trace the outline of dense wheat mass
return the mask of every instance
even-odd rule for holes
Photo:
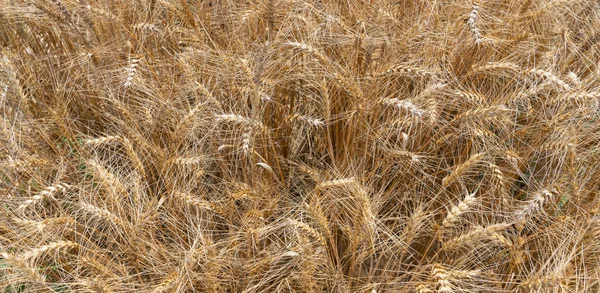
[[[336,293],[433,292],[600,292],[600,3],[596,0],[491,0],[487,1],[417,0],[270,0],[252,1],[230,0],[0,0],[0,293],[33,292],[331,292]]]

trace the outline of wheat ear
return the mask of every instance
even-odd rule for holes
[[[478,163],[483,157],[483,153],[477,153],[479,154],[472,155],[468,160],[454,168],[454,170],[447,176],[442,179],[442,186],[446,187],[447,186],[455,181],[468,171],[470,169]]]
[[[476,201],[475,193],[466,194],[465,198],[456,205],[453,205],[447,215],[442,224],[442,226],[447,228],[452,227],[455,223],[459,221],[459,217],[470,209]]]
[[[473,7],[470,13],[469,12],[467,23],[468,25],[474,40],[476,44],[478,44],[482,42],[482,37],[479,29],[476,24],[476,22],[479,16],[479,6],[475,5],[473,5]]]
[[[40,203],[42,201],[47,198],[55,199],[54,196],[57,192],[65,192],[71,185],[64,183],[57,183],[47,187],[39,193],[30,199],[25,201],[20,205],[19,204],[18,210],[23,210],[30,206],[34,204]]]

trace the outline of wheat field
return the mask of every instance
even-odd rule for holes
[[[0,0],[0,293],[35,292],[330,292],[334,293],[439,292],[600,292],[600,3],[596,0],[345,0],[132,0]]]

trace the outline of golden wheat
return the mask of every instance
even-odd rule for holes
[[[600,8],[596,0],[397,1],[167,0],[129,1],[0,0],[0,292],[435,292],[599,292],[600,132]]]

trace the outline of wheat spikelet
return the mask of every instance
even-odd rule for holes
[[[289,46],[296,49],[307,53],[314,56],[318,62],[320,62],[324,64],[330,64],[329,60],[325,55],[315,48],[307,44],[298,42],[286,42],[285,45]]]
[[[534,277],[525,281],[519,286],[528,288],[532,290],[541,290],[545,288],[562,288],[564,287],[563,283],[566,278],[560,274],[555,273],[539,277]]]
[[[425,157],[424,155],[420,155],[413,152],[402,150],[397,149],[389,150],[386,149],[385,151],[387,155],[391,156],[393,158],[400,158],[407,159],[414,163],[418,163],[422,161]]]
[[[575,73],[571,71],[567,74],[566,78],[567,77],[571,83],[572,84],[576,86],[580,86],[582,83],[578,75]]]
[[[542,84],[538,86],[534,86],[524,91],[519,91],[512,97],[508,100],[507,104],[517,104],[526,103],[533,97],[537,95],[543,90],[547,88],[549,84],[547,83],[542,83]]]
[[[109,293],[114,293],[115,291],[113,288],[104,282],[97,278],[94,278],[90,280],[87,279],[83,280],[83,285],[88,289],[94,292]]]
[[[126,137],[122,137],[122,139],[123,145],[127,154],[132,162],[135,169],[142,177],[145,177],[145,170],[141,160],[134,148],[134,147],[130,140]]]
[[[451,250],[456,248],[478,240],[482,238],[490,239],[502,244],[502,245],[509,246],[511,245],[510,241],[500,233],[512,226],[509,224],[500,223],[502,224],[495,224],[484,227],[478,226],[471,230],[457,237],[451,239],[443,243],[443,250]]]
[[[376,77],[383,77],[393,75],[402,75],[422,77],[430,77],[435,76],[435,73],[424,68],[417,67],[403,64],[399,64],[392,67],[380,73],[376,74]]]
[[[16,269],[22,273],[26,279],[34,282],[43,283],[47,282],[45,276],[41,274],[37,271],[36,267],[31,264],[20,257],[3,252],[0,255],[2,258],[2,262]]]
[[[41,202],[46,198],[50,198],[55,200],[54,195],[58,192],[65,192],[71,185],[64,183],[57,183],[47,187],[36,195],[30,199],[23,202],[18,208],[19,210],[23,210],[30,206]]]
[[[207,262],[205,274],[203,275],[205,282],[205,287],[208,292],[215,293],[222,292],[221,279],[219,279],[218,275],[220,267],[217,261],[210,258]]]
[[[124,227],[124,223],[118,216],[107,210],[102,208],[97,207],[91,204],[85,203],[80,203],[79,206],[93,218],[98,218],[104,220],[113,224],[117,226]]]
[[[252,134],[252,130],[250,127],[246,127],[243,133],[242,132],[242,137],[241,148],[242,152],[245,156],[249,156],[250,154],[251,146]]]
[[[513,63],[492,62],[488,62],[487,64],[479,66],[473,67],[471,68],[470,73],[472,74],[482,72],[491,71],[504,70],[516,72],[520,72],[522,71],[521,67]]]
[[[24,259],[32,263],[38,258],[46,254],[63,250],[69,250],[74,249],[79,247],[79,244],[69,241],[58,241],[40,247],[26,252],[22,256]]]
[[[443,221],[442,226],[448,228],[454,226],[455,223],[459,221],[459,217],[466,212],[473,206],[477,199],[475,196],[475,192],[471,194],[467,194],[463,200],[458,203],[458,205],[453,205],[449,211],[446,217]]]
[[[455,123],[467,120],[474,121],[482,119],[486,119],[494,117],[510,111],[505,105],[498,105],[494,106],[475,109],[467,111],[458,115],[454,117],[451,123]]]
[[[117,194],[123,194],[127,192],[127,189],[119,179],[105,168],[98,162],[94,160],[88,160],[86,164],[97,178],[98,178],[102,186],[107,190],[111,192],[115,192]]]
[[[124,85],[125,88],[131,87],[133,83],[135,75],[137,71],[138,64],[140,60],[135,58],[130,59],[130,64],[126,67],[125,68],[127,75]]]
[[[160,32],[161,30],[157,25],[150,23],[137,23],[133,25],[133,29],[137,31],[138,30],[145,31],[149,31]]]
[[[348,79],[337,72],[334,72],[332,78],[335,80],[339,87],[341,87],[347,94],[360,100],[362,100],[363,96],[364,95],[362,91],[353,81],[351,83]]]
[[[489,163],[489,166],[492,171],[493,185],[498,186],[498,190],[502,193],[500,194],[506,194],[507,190],[506,185],[506,180],[504,174],[500,168],[496,165],[492,163]]]
[[[313,238],[319,243],[324,246],[326,245],[326,242],[322,235],[318,231],[306,224],[292,219],[287,219],[290,225],[291,225],[299,229]]]
[[[206,162],[207,158],[204,156],[196,156],[192,157],[177,157],[173,159],[173,163],[180,166],[193,166],[202,164]]]
[[[95,275],[99,275],[103,277],[110,278],[118,278],[119,276],[114,270],[110,268],[105,264],[95,258],[91,257],[83,256],[78,259],[78,261],[84,266],[89,268],[87,269],[93,271]]]
[[[91,146],[97,146],[115,141],[121,142],[127,154],[131,160],[133,164],[135,169],[140,175],[145,176],[145,172],[141,160],[137,154],[132,143],[127,137],[121,136],[104,136],[106,137],[101,137],[93,139],[89,139],[84,141],[85,144]],[[92,165],[97,168],[100,165],[96,164]],[[103,171],[99,173],[105,174],[108,171]],[[116,178],[113,177],[111,180]]]
[[[331,228],[327,217],[322,209],[322,207],[318,200],[314,200],[309,204],[305,204],[306,209],[317,224],[322,234],[324,234],[329,241],[333,241],[333,236],[331,232]]]
[[[257,127],[261,129],[265,129],[266,128],[261,122],[252,120],[252,119],[244,117],[240,115],[234,114],[220,114],[215,116],[217,122],[236,124],[241,124],[241,125]]]
[[[434,291],[432,290],[431,290],[429,285],[425,283],[419,282],[415,287],[415,291],[419,293],[430,293]]]
[[[37,232],[41,232],[42,231],[46,228],[46,224],[42,221],[34,221],[26,219],[14,218],[13,217],[13,222],[23,227],[27,227]]]
[[[183,200],[184,202],[190,206],[197,208],[201,210],[213,210],[213,205],[209,202],[200,199],[196,197],[191,194],[179,192],[175,192],[174,195],[179,198]]]
[[[339,179],[321,182],[316,186],[316,189],[321,189],[337,187],[338,186],[353,185],[357,184],[357,181],[353,178],[341,178],[343,179]]]
[[[183,130],[187,128],[191,122],[196,116],[203,108],[204,105],[199,103],[190,110],[178,123],[175,128],[174,133],[176,134],[180,134]]]
[[[552,189],[543,189],[535,193],[532,198],[523,208],[519,209],[516,213],[516,217],[521,220],[525,218],[538,212],[543,206],[547,201],[555,196],[556,190]]]
[[[597,104],[599,102],[600,98],[600,91],[591,91],[589,92],[585,92],[569,94],[564,96],[560,96],[553,100],[552,101],[553,104],[558,104],[575,102],[584,101],[591,101],[596,103]]]
[[[65,18],[66,19],[71,19],[71,14],[66,6],[59,0],[50,0],[51,2],[57,6]]]
[[[393,99],[384,99],[383,98],[382,103],[387,106],[393,106],[399,109],[400,110],[405,110],[415,116],[420,117],[427,112],[425,110],[421,109],[414,104],[409,100],[400,100],[396,98],[391,98]]]
[[[472,133],[473,132],[475,137],[479,138],[482,142],[486,143],[488,141],[493,141],[497,138],[495,134],[490,131],[484,128],[479,127],[475,127],[477,128],[472,129]]]
[[[479,105],[484,103],[486,101],[485,97],[482,96],[476,93],[460,90],[455,90],[451,91],[451,94],[455,95],[463,99],[468,101],[473,104]]]
[[[70,227],[75,224],[75,220],[71,217],[66,216],[64,217],[49,218],[41,221],[37,221],[25,219],[17,218],[13,218],[12,221],[16,224],[22,227],[28,231],[31,231],[35,233],[40,233],[47,232],[47,229],[58,226]]]
[[[207,89],[204,85],[198,82],[195,82],[196,88],[209,102],[219,110],[222,110],[222,106],[220,101],[213,96],[212,92]]]
[[[450,281],[451,277],[448,273],[448,271],[441,266],[439,265],[435,265],[432,270],[432,277],[435,279],[437,291],[435,292],[446,292],[450,293],[455,291],[452,289],[452,285]]]
[[[476,24],[479,14],[479,6],[475,5],[473,5],[473,7],[470,13],[469,12],[467,23],[471,32],[473,38],[476,44],[478,44],[482,42],[482,37],[479,29]]]
[[[479,162],[480,162],[483,157],[484,153],[479,153],[474,155],[473,155],[466,161],[456,166],[452,172],[447,176],[442,179],[442,186],[447,186],[454,182],[458,179],[469,170],[475,166]]]
[[[2,61],[3,69],[8,72],[10,84],[5,86],[5,91],[11,83],[13,86],[13,90],[17,92],[19,97],[22,101],[27,101],[26,96],[20,81],[17,76],[14,65],[8,57],[8,56],[4,55],[2,59]],[[31,97],[32,102],[37,103],[37,102],[34,97]]]
[[[159,283],[151,292],[154,293],[159,293],[167,291],[171,287],[175,284],[172,283],[176,282],[179,277],[179,273],[177,272],[172,272]]]
[[[301,121],[312,127],[319,128],[325,126],[325,122],[322,121],[324,120],[317,118],[315,118],[304,115],[294,114],[291,119],[296,119]]]
[[[554,83],[558,85],[567,91],[571,89],[571,86],[570,86],[565,82],[552,73],[548,71],[540,69],[527,69],[529,70],[524,71],[529,74],[533,74],[541,76]]]
[[[115,141],[118,141],[122,138],[119,136],[107,136],[103,137],[100,137],[92,139],[88,139],[83,142],[87,145],[93,146],[97,146],[103,144],[104,144]]]
[[[0,99],[1,101],[5,101],[7,97],[8,91],[8,85],[6,85],[2,91],[2,93],[0,95]]]
[[[546,3],[540,8],[536,10],[531,11],[527,13],[520,15],[520,17],[525,18],[533,18],[538,17],[543,14],[562,4],[575,2],[579,2],[577,1],[556,0],[552,0],[554,1],[549,1]]]
[[[430,215],[421,207],[419,207],[413,211],[411,215],[407,218],[405,226],[403,230],[403,235],[405,235],[405,243],[410,246],[415,240],[421,231],[425,227],[427,223],[425,221]]]

